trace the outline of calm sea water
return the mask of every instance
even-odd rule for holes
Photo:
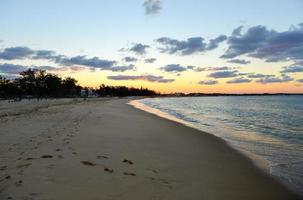
[[[224,139],[234,147],[254,155],[269,162],[269,172],[275,177],[302,193],[303,193],[303,96],[260,96],[226,97],[203,97],[159,98],[145,99],[138,101],[151,108],[157,109],[187,123],[201,130],[206,131]]]

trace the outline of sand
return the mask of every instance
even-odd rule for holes
[[[115,199],[131,200],[158,199],[173,200],[182,199],[186,200],[195,199],[267,199],[300,199],[296,195],[254,166],[251,161],[240,153],[230,147],[222,140],[214,136],[134,108],[126,103],[131,99],[125,98],[107,98],[84,101],[64,100],[53,100],[43,104],[35,102],[24,104],[15,101],[7,107],[5,102],[0,102],[0,199],[75,200],[92,200]]]

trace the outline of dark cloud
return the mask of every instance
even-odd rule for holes
[[[268,62],[274,62],[290,60],[294,61],[298,61],[303,60],[303,27],[301,26],[295,27],[283,32],[279,32],[274,30],[270,30],[264,26],[257,26],[249,28],[244,34],[241,27],[234,30],[232,35],[228,38],[227,42],[229,46],[225,54],[220,57],[225,58],[234,58],[241,55],[245,55],[266,60]]]
[[[287,67],[283,67],[284,69],[280,72],[283,73],[292,73],[303,72],[303,66],[291,66]]]
[[[171,54],[190,55],[197,53],[199,53],[217,48],[219,44],[220,43],[225,40],[226,40],[226,36],[222,35],[218,37],[209,41],[209,43],[204,42],[204,38],[200,37],[195,37],[189,38],[186,40],[181,41],[174,39],[173,39],[166,37],[159,38],[155,41],[164,46],[159,48],[160,52],[165,53]]]
[[[160,12],[162,8],[162,1],[160,0],[145,0],[143,4],[143,6],[145,9],[145,14],[147,15],[156,14]]]
[[[138,61],[138,59],[134,57],[125,57],[122,59],[126,62],[134,62]]]
[[[129,47],[128,51],[131,51],[138,55],[142,55],[146,54],[146,52],[147,48],[151,48],[150,47],[149,45],[145,45],[140,43],[136,43],[138,44],[134,44],[130,49]]]
[[[27,47],[9,47],[11,48],[6,48],[2,51],[0,53],[0,59],[7,60],[22,59],[27,58],[35,53],[36,52]]]
[[[146,64],[147,63],[153,63],[158,59],[154,58],[148,58],[144,60]]]
[[[198,84],[205,85],[213,85],[218,84],[218,81],[216,80],[206,80],[198,82]]]
[[[253,80],[245,78],[235,78],[235,79],[228,81],[225,83],[232,84],[247,83],[249,83]]]
[[[248,64],[252,62],[242,59],[233,59],[228,61],[230,63],[243,64]]]
[[[303,79],[298,79],[297,82],[303,83]]]
[[[141,75],[137,76],[133,75],[117,75],[115,76],[109,76],[106,78],[113,80],[142,80],[150,82],[167,83],[173,82],[175,80],[173,79],[167,79],[163,78],[163,76],[146,75]]]
[[[2,64],[0,64],[0,73],[11,75],[14,74],[19,74],[19,73],[28,69],[27,67],[22,65],[18,65],[6,63]]]
[[[239,76],[238,71],[236,70],[232,71],[220,71],[214,72],[209,74],[208,77],[217,78],[229,78]]]
[[[278,83],[289,82],[294,80],[293,78],[285,74],[282,74],[281,77],[268,77],[262,78],[257,80],[256,82],[264,84],[271,83]]]

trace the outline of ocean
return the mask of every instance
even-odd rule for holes
[[[254,161],[261,160],[267,164],[267,170],[272,176],[301,193],[303,193],[303,96],[298,95],[288,96],[230,96],[208,97],[187,97],[165,98],[148,98],[137,101],[139,103],[165,114],[165,115],[201,130],[215,135],[225,140],[233,147],[243,152],[248,153]]]

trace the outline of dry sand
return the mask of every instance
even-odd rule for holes
[[[53,100],[53,103],[29,103],[24,105],[18,101],[12,104],[0,103],[0,177],[0,199],[55,200],[104,200],[111,199],[136,200],[155,199],[174,200],[181,199],[186,200],[195,199],[242,199],[299,199],[293,193],[255,167],[250,160],[231,148],[222,140],[211,135],[136,109],[126,103],[131,99],[119,99],[98,99],[86,101],[62,100]]]

